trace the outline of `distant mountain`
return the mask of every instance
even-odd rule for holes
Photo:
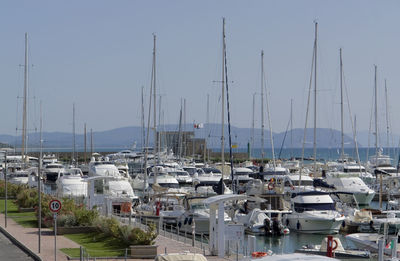
[[[93,142],[94,148],[107,148],[112,149],[131,148],[134,143],[140,148],[142,145],[141,127],[136,126],[119,128],[100,132],[93,132]],[[221,136],[221,124],[204,124],[204,128],[195,130],[193,124],[187,124],[181,127],[183,131],[194,131],[196,138],[208,137],[208,146],[211,148],[219,148]],[[43,132],[44,148],[62,148],[67,149],[72,148],[73,140],[72,133],[58,132]],[[273,133],[274,147],[281,148],[284,139],[284,147],[291,147],[291,142],[295,148],[301,148],[304,133],[302,129],[293,129],[293,131],[283,132],[277,133]],[[340,147],[341,139],[341,131],[324,128],[317,128],[317,146],[320,148],[331,148]],[[239,148],[246,148],[252,137],[252,128],[239,128],[231,125],[232,144],[237,144]],[[13,145],[20,148],[21,140],[21,136],[16,137],[11,135],[0,135],[0,142]],[[39,133],[29,133],[28,140],[29,147],[39,148]],[[261,129],[254,129],[254,148],[261,148]],[[307,129],[306,142],[306,147],[309,148],[313,147],[313,129]],[[81,150],[84,146],[84,134],[76,134],[76,148]],[[269,130],[264,130],[264,148],[271,147]],[[163,131],[179,131],[179,125],[166,125],[159,128]],[[354,147],[354,143],[352,137],[348,135],[344,135],[344,139],[345,147]],[[226,124],[224,130],[225,140],[225,144],[228,144],[228,128]],[[90,132],[87,135],[87,148],[90,149]],[[149,136],[150,145],[152,145],[154,136],[151,132]]]

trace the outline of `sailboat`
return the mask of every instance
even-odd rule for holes
[[[346,172],[338,170],[326,172],[326,181],[329,185],[334,186],[334,190],[338,195],[341,201],[345,203],[351,204],[355,201],[356,205],[369,205],[374,197],[375,191],[369,188],[360,177],[360,168],[358,168],[358,172]],[[342,49],[340,49],[340,79],[341,101],[341,151],[340,162],[343,170],[345,170],[348,161],[345,157],[344,150],[344,124],[343,117],[344,113],[343,98],[343,70],[342,53]]]
[[[291,199],[292,213],[284,215],[284,222],[291,230],[295,230],[302,233],[314,233],[323,234],[338,233],[341,225],[344,219],[336,210],[334,201],[328,193],[317,191],[311,191],[292,194]],[[318,23],[315,22],[315,34],[313,58],[314,80],[314,176],[316,171],[316,121],[317,81],[316,73],[317,57],[317,33]],[[300,174],[299,185],[301,185],[301,178],[302,170],[300,170]],[[311,91],[311,81],[310,83],[310,93]],[[307,119],[306,121],[306,127],[307,125]]]

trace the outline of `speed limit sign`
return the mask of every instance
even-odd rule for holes
[[[49,205],[50,211],[51,211],[55,213],[59,212],[61,210],[61,206],[62,206],[60,201],[56,199],[54,199],[50,201]]]

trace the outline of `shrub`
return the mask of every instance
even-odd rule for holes
[[[33,189],[27,189],[20,191],[17,195],[16,201],[15,201],[17,205],[21,208],[32,208],[38,206],[38,195],[37,190]]]
[[[21,191],[28,188],[26,185],[18,185],[10,183],[7,182],[7,196],[11,198],[16,198],[20,191]],[[5,184],[4,180],[1,180],[0,183],[0,197],[5,197]]]
[[[157,236],[156,230],[154,224],[150,224],[152,225],[149,225],[147,231],[145,231],[139,228],[133,228],[130,234],[130,245],[153,245],[154,241]]]
[[[77,225],[80,226],[91,226],[93,225],[95,220],[97,219],[99,215],[97,211],[95,210],[88,210],[83,207],[78,207],[73,211],[74,217],[75,215]]]

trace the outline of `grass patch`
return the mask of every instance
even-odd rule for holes
[[[24,227],[35,228],[37,227],[38,223],[35,213],[36,212],[20,212],[18,211],[18,207],[13,201],[15,200],[7,200],[7,216],[12,219],[20,225]],[[5,213],[5,200],[0,200],[0,207],[1,213]]]
[[[110,257],[125,256],[125,248],[129,247],[114,238],[105,236],[96,232],[81,234],[68,234],[64,236],[84,247],[91,257]],[[60,250],[71,257],[80,257],[80,248],[64,248]]]

